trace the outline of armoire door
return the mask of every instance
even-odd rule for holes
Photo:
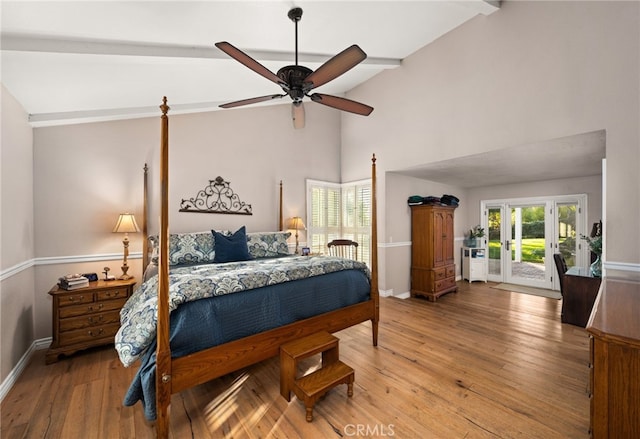
[[[444,211],[443,235],[443,240],[442,238],[443,245],[443,259],[445,264],[450,264],[454,263],[454,248],[453,244],[454,236],[454,215],[452,211]]]
[[[445,265],[447,252],[446,239],[447,222],[446,217],[446,212],[441,210],[434,210],[433,215],[433,249],[434,253],[433,266],[437,267]]]

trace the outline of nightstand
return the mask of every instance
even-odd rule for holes
[[[105,281],[101,280],[90,282],[88,287],[70,291],[54,286],[49,292],[53,299],[52,310],[52,327],[53,341],[46,354],[46,365],[57,361],[60,354],[70,355],[78,351],[92,347],[113,343],[114,337],[120,326],[120,310],[132,293],[136,280],[123,280]]]

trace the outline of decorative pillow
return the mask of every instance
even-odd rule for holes
[[[219,263],[250,260],[252,258],[248,251],[246,231],[245,226],[243,226],[230,236],[226,236],[216,231],[212,230],[216,250],[213,263]]]
[[[148,249],[149,263],[151,265],[153,264],[158,265],[159,255],[159,239],[158,235],[154,235],[147,238]]]
[[[214,261],[215,253],[215,243],[211,231],[198,232],[170,234],[168,254],[169,254],[169,266],[194,264],[211,263]],[[152,253],[151,262],[157,265],[158,261],[158,248],[159,240],[157,234],[149,238],[149,242]],[[230,235],[229,231],[220,231],[221,234]]]
[[[287,240],[292,234],[289,232],[259,232],[257,233],[251,233],[247,234],[247,243],[250,253],[253,258],[277,257],[280,256],[289,255],[289,250]]]
[[[189,264],[208,263],[212,262],[214,258],[214,241],[210,232],[199,232],[193,233],[170,234],[169,241],[169,265],[178,265]]]
[[[158,274],[158,269],[157,258],[155,262],[153,262],[153,261],[149,263],[143,274],[143,282],[145,282],[157,274]]]

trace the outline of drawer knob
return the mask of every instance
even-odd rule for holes
[[[93,337],[99,336],[99,335],[103,334],[104,330],[105,329],[101,328],[96,332],[98,333],[94,333],[94,331],[90,330],[88,332],[89,335]]]
[[[103,320],[104,315],[101,315],[96,318],[95,318],[92,316],[90,316],[88,320],[90,324],[101,323]]]
[[[99,304],[97,307],[97,310],[101,310],[102,309],[104,305],[103,304]],[[93,306],[89,306],[88,309],[89,312],[94,311],[94,307]]]
[[[120,292],[121,291],[118,291],[114,292],[107,292],[106,295],[108,297],[115,297],[119,296]]]
[[[84,296],[69,296],[68,300],[71,302],[82,301],[84,298]]]

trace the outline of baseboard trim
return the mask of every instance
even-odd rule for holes
[[[379,290],[379,293],[380,297],[388,297],[393,296],[393,289],[388,289],[390,290]]]
[[[29,363],[32,356],[35,351],[45,349],[49,347],[52,341],[51,337],[35,340],[23,355],[16,365],[7,376],[0,386],[0,403],[11,389]]]

